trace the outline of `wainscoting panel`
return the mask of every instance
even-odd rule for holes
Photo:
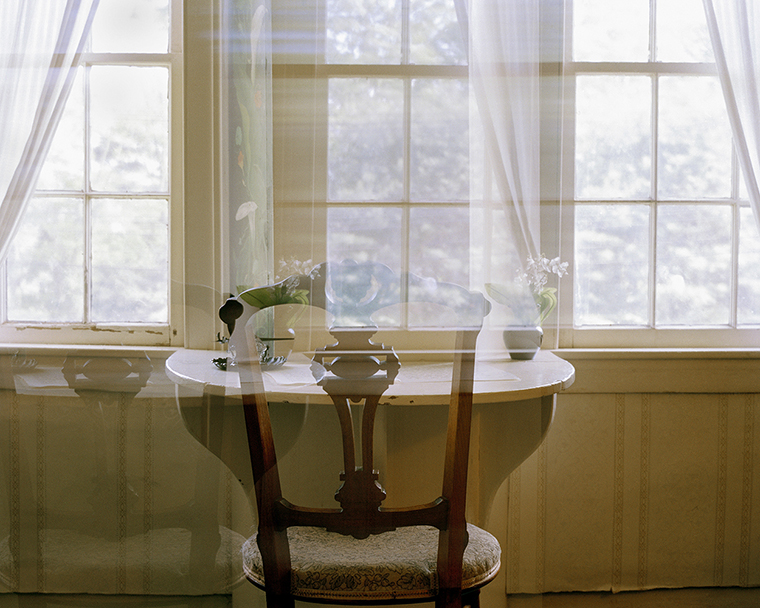
[[[99,384],[88,378],[77,380],[85,388],[73,390],[67,383],[63,359],[43,358],[19,372],[1,357],[0,370],[6,372],[0,399],[0,592],[29,594],[188,595],[223,595],[229,600],[233,587],[243,581],[238,549],[253,523],[248,502],[240,484],[225,466],[188,433],[174,396],[174,389],[155,360],[150,378],[132,390],[119,390],[117,381]],[[124,360],[113,362],[106,360],[106,372]]]
[[[757,394],[589,393],[559,395],[555,420],[541,448],[509,477],[504,564],[507,593],[537,593],[559,591],[615,591],[656,588],[747,586],[760,586],[760,440],[755,435],[760,426]]]

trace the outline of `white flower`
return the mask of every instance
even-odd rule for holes
[[[306,275],[310,276],[316,269],[312,260],[310,259],[303,261],[298,260],[295,256],[286,259],[279,260],[279,271],[274,279],[279,280],[294,275]]]
[[[561,263],[559,257],[550,260],[543,255],[541,255],[535,259],[530,256],[527,259],[527,264],[523,272],[518,269],[517,278],[518,282],[525,282],[537,294],[541,293],[547,284],[549,275],[554,274],[561,278],[567,272],[568,262]]]
[[[567,273],[568,262],[561,263],[559,256],[549,261],[549,272],[556,275],[560,278]]]

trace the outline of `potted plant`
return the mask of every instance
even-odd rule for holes
[[[503,333],[504,343],[513,359],[529,360],[533,358],[541,345],[543,336],[542,324],[557,305],[557,288],[547,286],[549,276],[553,274],[560,278],[567,272],[568,262],[561,263],[558,256],[550,260],[542,254],[536,258],[528,256],[526,267],[518,271],[514,283],[508,284],[486,283],[485,288],[487,293],[494,302],[508,307],[513,314],[513,322]]]
[[[231,336],[237,320],[243,313],[242,301],[259,310],[255,317],[255,338],[261,364],[269,368],[278,367],[286,361],[290,351],[290,344],[294,339],[295,333],[292,327],[303,313],[303,306],[309,305],[309,290],[300,287],[300,276],[295,275],[270,285],[251,288],[243,288],[239,296],[229,298],[220,309],[219,316],[226,325]],[[212,360],[219,369],[227,369],[227,357]],[[229,359],[234,363],[235,355],[234,348],[229,346]],[[223,343],[229,342],[229,338],[223,338],[218,335],[216,340]],[[305,275],[313,279],[312,273]],[[291,304],[296,306],[279,306]]]
[[[290,344],[295,338],[293,326],[303,312],[302,305],[309,305],[309,290],[298,288],[298,277],[292,276],[276,284],[245,290],[237,297],[250,305],[261,310],[255,317],[255,335],[261,363],[269,367],[276,367],[285,362],[290,352]],[[281,307],[287,304],[294,304],[299,306]]]

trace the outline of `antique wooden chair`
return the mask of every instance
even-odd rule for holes
[[[393,349],[370,340],[377,328],[372,326],[368,314],[400,297],[398,292],[389,297],[377,286],[383,283],[376,275],[363,283],[355,273],[388,275],[384,266],[343,264],[332,268],[331,288],[315,274],[309,278],[309,303],[319,305],[336,300],[336,283],[343,283],[341,309],[331,330],[338,342],[315,351],[311,365],[316,382],[329,396],[337,411],[342,437],[344,470],[340,474],[342,484],[335,496],[340,508],[312,508],[291,504],[282,493],[262,369],[252,340],[240,340],[240,333],[252,337],[241,322],[237,327],[237,364],[241,384],[259,520],[258,531],[244,544],[243,557],[247,579],[266,592],[268,606],[294,606],[294,600],[350,604],[404,603],[433,600],[440,607],[478,605],[478,590],[495,576],[500,566],[500,549],[495,537],[465,521],[466,492],[476,341],[486,309],[483,296],[447,286],[439,291],[436,282],[411,280],[399,290],[408,298],[457,305],[463,322],[456,330],[443,483],[440,496],[425,504],[396,508],[382,507],[385,495],[372,459],[375,418],[383,394],[394,381],[401,365]],[[359,438],[354,438],[353,405],[363,404]],[[359,443],[362,463],[357,465],[354,448]],[[351,307],[349,292],[354,294],[355,306]]]

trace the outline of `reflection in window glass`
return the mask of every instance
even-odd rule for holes
[[[731,227],[732,209],[727,205],[660,205],[658,209],[657,230],[656,274],[657,280],[656,325],[724,325],[730,323],[731,285]]]
[[[462,30],[457,20],[456,10],[454,4],[454,0],[410,0],[409,26],[411,39],[410,44],[410,62],[419,65],[441,64],[456,65],[466,64],[466,42],[462,34]]]
[[[625,0],[573,0],[573,56],[576,61],[627,61],[642,62],[648,60],[649,48],[649,2]]]
[[[110,199],[97,199],[92,202],[92,320],[114,322],[168,322],[168,294],[166,288],[168,284],[168,200]]]
[[[731,163],[732,145],[730,128],[718,79],[711,77],[675,76],[660,78],[659,86],[658,187],[660,197],[672,199],[696,199],[726,197],[731,196]]]
[[[657,60],[665,62],[710,62],[714,61],[702,0],[657,0],[656,4],[657,16]]]
[[[466,201],[469,194],[468,86],[465,81],[451,79],[413,80],[412,93],[411,158],[411,201]]]
[[[574,313],[576,325],[622,325],[643,326],[649,324],[648,300],[648,273],[650,209],[648,205],[627,205],[619,204],[577,205],[575,209],[575,288]]]
[[[401,0],[327,0],[326,13],[326,63],[361,64],[399,64],[401,60]]]
[[[96,52],[119,53],[164,53],[168,52],[169,30],[169,0],[100,0],[92,28],[92,50]]]
[[[739,261],[738,278],[738,303],[737,320],[739,324],[760,324],[760,263],[760,235],[758,231],[758,225],[750,207],[741,207],[740,213]]]
[[[466,229],[469,221],[469,209],[465,207],[421,207],[411,209],[410,232],[410,271],[422,277],[431,277],[441,281],[451,282],[465,286],[469,284],[469,235]]]
[[[91,70],[91,152],[92,158],[91,187],[97,191],[142,192],[166,192],[168,188],[169,115],[168,108],[168,69],[160,67],[93,66]]]
[[[575,183],[576,199],[648,199],[650,194],[651,172],[651,78],[639,76],[579,76],[577,80],[575,162]]]
[[[329,84],[328,178],[328,199],[334,201],[401,201],[404,192],[403,179],[403,82],[397,80],[365,78],[332,79]]]
[[[379,262],[386,265],[395,273],[400,275],[402,268],[402,210],[397,207],[348,206],[328,208],[327,229],[328,240],[327,247],[327,261]],[[402,320],[398,310],[386,311],[381,315],[373,317],[373,321],[380,326],[400,326]],[[340,303],[338,302],[328,309],[333,314],[340,314]]]
[[[328,210],[327,231],[328,236],[327,251],[327,261],[336,261],[351,260],[359,262],[373,261],[383,263],[397,272],[401,272],[401,257],[402,243],[401,236],[402,214],[401,209],[396,207],[348,206],[344,207],[333,207]]]
[[[32,322],[83,322],[85,307],[82,277],[84,266],[85,243],[84,224],[84,205],[82,200],[73,198],[33,198],[28,204],[8,255],[8,271],[7,317],[9,321]]]

